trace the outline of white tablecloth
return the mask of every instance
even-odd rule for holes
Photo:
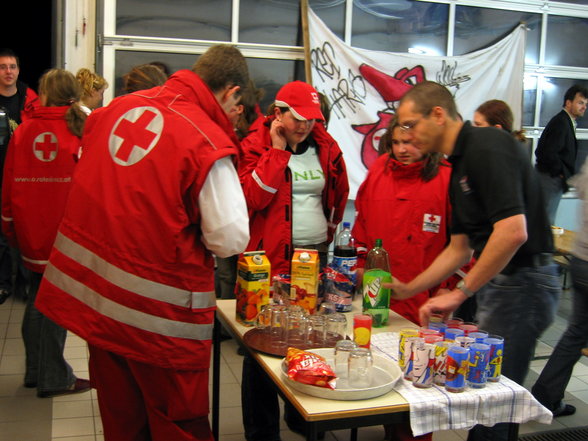
[[[411,382],[403,379],[399,380],[395,388],[410,404],[410,418],[412,431],[415,436],[439,430],[468,429],[477,424],[492,426],[497,423],[502,422],[524,423],[528,421],[535,420],[544,424],[550,424],[552,420],[552,413],[538,402],[525,388],[502,376],[500,382],[487,384],[486,388],[478,389],[467,388],[463,393],[448,393],[444,388],[435,385],[430,388],[424,389],[414,387]],[[371,343],[372,351],[389,358],[398,361],[398,333],[390,332],[372,335]]]

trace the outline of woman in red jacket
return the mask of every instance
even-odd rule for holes
[[[334,229],[342,219],[349,189],[346,169],[342,154],[336,142],[327,132],[322,122],[325,118],[321,112],[319,95],[311,85],[298,81],[294,81],[285,85],[277,93],[273,113],[269,117],[258,119],[250,128],[250,133],[241,143],[239,173],[250,215],[250,242],[246,250],[264,250],[270,261],[272,274],[290,273],[290,261],[295,247],[318,249],[322,267],[326,265],[328,247],[333,238]],[[243,364],[242,405],[246,440],[251,441],[279,441],[279,411],[276,391],[268,384],[263,384],[264,376],[257,373],[259,368],[251,357],[246,356]],[[286,418],[290,428],[297,431],[305,430],[301,424],[288,417],[289,411],[295,411],[286,407]]]
[[[391,152],[381,155],[371,167],[365,180],[359,188],[355,203],[357,216],[352,232],[358,248],[358,268],[363,268],[367,251],[374,245],[375,239],[382,239],[384,248],[388,251],[391,271],[394,277],[400,280],[410,280],[424,270],[447,245],[450,208],[448,190],[451,168],[439,153],[424,154],[410,143],[410,137],[405,135],[394,118],[390,124],[387,134],[391,140]],[[414,323],[419,323],[418,308],[434,293],[431,289],[407,299],[399,301],[391,300],[390,308]]]
[[[15,131],[10,141],[5,164],[2,188],[2,229],[11,245],[19,248],[25,266],[32,271],[31,285],[22,325],[22,333],[26,351],[25,387],[36,387],[38,397],[50,397],[89,390],[89,381],[77,379],[62,355],[67,332],[40,313],[34,305],[37,292],[64,210],[80,145],[80,138],[86,116],[77,103],[81,94],[81,89],[73,74],[61,69],[51,69],[40,78],[39,93],[42,107],[36,108],[31,118],[23,122]]]

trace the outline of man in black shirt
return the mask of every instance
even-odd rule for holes
[[[447,316],[469,297],[476,294],[478,307],[476,316],[480,329],[505,337],[502,373],[519,384],[523,383],[533,356],[537,338],[552,322],[561,289],[556,268],[552,261],[553,241],[538,178],[522,145],[502,129],[490,128],[475,128],[459,119],[452,95],[445,87],[433,82],[423,82],[412,89],[402,98],[397,114],[401,127],[412,136],[412,143],[424,152],[436,151],[446,154],[453,167],[450,190],[453,212],[451,241],[447,247],[425,271],[408,283],[393,280],[394,298],[406,298],[443,281],[468,261],[473,253],[477,258],[476,264],[454,290],[430,299],[420,310],[421,323],[426,326],[432,314],[440,313]],[[491,428],[475,426],[468,439],[507,439],[509,429],[516,430],[516,425],[500,424]]]

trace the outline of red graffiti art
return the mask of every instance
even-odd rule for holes
[[[391,76],[368,65],[362,64],[359,69],[362,75],[376,90],[386,103],[387,107],[382,111],[377,112],[378,118],[378,122],[364,124],[352,125],[353,129],[364,135],[364,139],[362,143],[361,154],[362,162],[367,169],[375,161],[378,156],[378,144],[394,114],[395,107],[395,103],[399,101],[405,93],[417,84],[426,80],[424,68],[420,65],[409,69],[404,67]]]

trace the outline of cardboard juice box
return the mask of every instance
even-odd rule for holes
[[[311,314],[316,311],[319,280],[319,260],[318,251],[309,249],[295,248],[291,264],[291,276],[290,303],[299,305]]]
[[[269,260],[265,254],[265,251],[254,251],[250,252],[245,252],[238,260],[236,292],[236,319],[245,326],[254,326],[257,315],[263,306],[269,303],[270,295],[270,282],[271,268]]]

